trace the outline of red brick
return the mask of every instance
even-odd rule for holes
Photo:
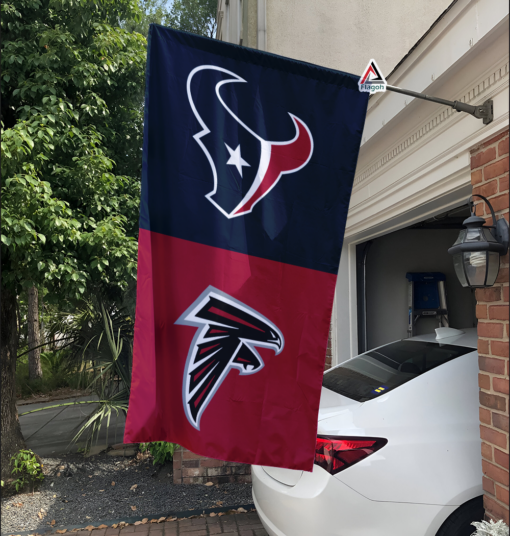
[[[483,486],[483,490],[493,495],[495,495],[495,486],[494,482],[490,479],[484,476],[482,478]]]
[[[498,323],[484,322],[480,322],[478,325],[478,336],[488,338],[502,338],[504,330],[503,329],[503,324]]]
[[[479,393],[480,404],[483,406],[500,411],[506,411],[507,406],[505,397],[497,395],[490,394],[483,391]]]
[[[506,524],[509,524],[509,514],[508,505],[503,505],[498,502],[485,494],[484,499],[484,507],[487,515],[488,514],[496,521],[500,519],[504,520]]]
[[[483,179],[483,173],[481,169],[479,169],[477,170],[472,172],[471,175],[471,181],[472,185],[475,185],[481,183]]]
[[[492,418],[493,426],[508,433],[509,431],[509,417],[510,416],[492,412]]]
[[[496,147],[491,147],[483,151],[479,152],[471,157],[471,169],[477,168],[490,162],[496,158]]]
[[[509,469],[509,454],[500,450],[496,448],[494,448],[494,461],[498,464],[502,466],[507,469]]]
[[[173,480],[174,484],[180,484],[181,482],[182,477],[182,473],[180,469],[178,470],[174,468],[173,473]]]
[[[499,192],[502,193],[508,190],[509,190],[509,176],[507,173],[507,175],[500,178],[499,181]]]
[[[481,449],[482,457],[490,461],[494,460],[493,459],[492,452],[493,447],[487,443],[483,442],[482,441]]]
[[[191,525],[196,526],[202,526],[202,527],[206,525],[206,519],[204,518],[196,518],[191,520]]]
[[[509,480],[509,475],[508,471],[497,466],[485,460],[482,460],[482,469],[484,474],[489,478],[495,481],[506,485]]]
[[[506,251],[508,252],[503,256],[500,256],[500,264],[503,265],[507,265],[509,264],[510,256],[510,252]]]
[[[509,357],[509,341],[491,341],[491,354],[495,356],[505,357]],[[503,375],[505,372],[499,372],[494,371],[494,373]],[[492,370],[487,372],[493,372]]]
[[[182,453],[182,457],[184,461],[184,459],[191,460],[199,460],[204,458],[203,456],[196,454],[192,453],[192,452],[187,450],[183,450]]]
[[[502,359],[492,358],[483,356],[479,356],[479,369],[483,371],[501,375],[505,374],[505,361]],[[492,341],[492,345],[493,345],[495,341]]]
[[[501,212],[509,209],[509,204],[508,193],[504,193],[492,198],[491,196],[490,201],[491,203],[495,212]],[[487,212],[490,212],[489,208],[487,206]]]
[[[488,318],[487,313],[487,305],[483,304],[481,305],[476,305],[476,318],[479,319],[486,319]]]
[[[491,384],[490,380],[490,376],[485,374],[479,373],[478,378],[478,384],[481,389],[490,390],[490,386]]]
[[[500,378],[493,378],[493,385],[494,391],[498,392],[509,395],[509,380],[507,377],[506,379]]]
[[[485,197],[489,197],[498,193],[498,180],[491,180],[490,182],[486,182],[477,186],[473,190],[473,195],[481,195]]]
[[[509,268],[507,267],[501,267],[499,271],[496,281],[496,283],[504,283],[509,282]]]
[[[484,169],[484,180],[487,181],[493,178],[500,176],[509,171],[509,158],[507,157],[488,165]],[[507,205],[508,207],[508,200]],[[473,158],[472,161],[473,164]]]
[[[475,215],[476,215],[480,217],[484,217],[484,212],[485,204],[482,200],[476,199],[474,201],[474,205],[475,211],[474,209]]]
[[[484,423],[485,424],[491,425],[492,423],[490,410],[485,408],[479,408],[479,414],[480,422]]]
[[[207,536],[208,533],[206,528],[201,527],[193,526],[190,526],[186,527],[179,527],[179,535],[200,536]]]
[[[205,459],[200,462],[201,467],[209,467],[207,468],[222,467],[224,464],[224,462],[220,460],[212,459]]]
[[[503,295],[503,301],[507,302],[507,303],[509,302],[510,292],[510,287],[508,286],[504,286],[506,287],[502,287]]]
[[[507,437],[505,434],[495,430],[482,425],[480,425],[480,433],[481,439],[488,442],[505,449],[507,448]]]
[[[507,138],[503,140],[498,144],[498,156],[501,156],[509,153],[509,138]]]
[[[508,131],[505,131],[493,137],[482,144],[474,151],[473,152],[475,153],[480,150],[484,148],[494,144],[498,141],[506,137],[508,137]]]
[[[183,468],[182,471],[182,476],[185,477],[197,477],[202,476],[205,474],[205,470],[202,468]]]
[[[509,309],[508,305],[491,305],[489,308],[489,318],[492,320],[509,320]],[[481,318],[478,315],[477,318]]]
[[[183,461],[182,462],[182,468],[196,468],[200,467],[200,464],[201,460],[185,460]]]
[[[509,504],[509,490],[497,484],[496,485],[496,497],[502,502],[507,505]]]
[[[478,353],[481,354],[489,354],[489,341],[485,339],[478,339]]]
[[[481,289],[476,289],[475,294],[477,302],[493,302],[501,300],[501,287],[493,287]]]

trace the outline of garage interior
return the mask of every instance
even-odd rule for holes
[[[463,205],[403,229],[360,244],[356,245],[357,272],[358,348],[360,353],[393,341],[408,338],[408,286],[407,273],[426,272],[438,272],[444,273],[449,326],[459,329],[476,327],[476,301],[473,289],[461,287],[455,273],[452,258],[447,252],[457,239],[463,221],[470,215],[468,205]],[[440,327],[440,317],[422,317],[415,324],[414,335],[434,333],[435,328]]]

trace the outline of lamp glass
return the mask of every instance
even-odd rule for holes
[[[477,242],[485,240],[485,236],[483,234],[483,229],[481,228],[473,228],[475,229],[470,228],[472,229],[468,229],[467,228],[464,242],[468,243],[473,242]]]
[[[469,285],[464,272],[463,261],[463,257],[462,253],[453,255],[453,259],[454,267],[457,277],[459,281],[463,287],[468,287]]]
[[[485,283],[487,264],[487,251],[477,251],[475,252],[464,252],[463,255],[464,268],[470,287],[483,287]]]
[[[453,245],[455,246],[456,245],[463,243],[466,233],[466,231],[468,230],[464,229],[462,230],[461,230],[457,238],[457,239]]]
[[[486,286],[493,286],[495,282],[498,275],[500,263],[500,254],[497,252],[488,252],[488,262],[487,277]]]

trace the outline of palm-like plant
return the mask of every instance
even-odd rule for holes
[[[76,442],[86,431],[88,435],[87,441],[90,445],[94,438],[98,438],[102,423],[106,418],[106,427],[109,428],[111,418],[114,413],[117,417],[120,413],[127,414],[131,381],[132,355],[132,323],[129,318],[117,313],[115,317],[115,322],[101,303],[101,315],[103,323],[103,330],[98,334],[92,335],[86,343],[83,350],[84,359],[91,356],[87,351],[97,338],[96,352],[92,354],[91,365],[83,370],[93,378],[88,387],[98,395],[99,399],[98,406],[83,424],[74,438]]]
[[[112,415],[127,414],[131,382],[132,348],[134,325],[132,317],[126,310],[113,305],[106,305],[98,298],[94,298],[74,313],[60,313],[49,328],[50,337],[63,341],[60,351],[65,351],[68,366],[81,371],[83,385],[98,396],[98,400],[74,402],[58,404],[32,411],[40,411],[51,408],[81,404],[97,404],[97,408],[86,418],[73,439],[74,443],[85,435],[88,448],[97,437],[105,420],[108,431]]]

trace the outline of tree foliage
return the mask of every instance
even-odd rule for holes
[[[208,37],[214,37],[216,30],[216,20],[217,0],[174,0],[169,8],[169,0],[140,0],[140,6],[141,16],[136,20],[128,20],[123,22],[122,26],[131,31],[135,31],[147,36],[150,24],[154,23],[189,32]]]
[[[3,272],[2,285],[19,294],[22,288],[36,285],[49,290],[46,300],[81,299],[87,288],[100,286],[124,288],[135,277],[139,186],[140,182],[145,38],[118,27],[118,20],[137,16],[136,4],[129,0],[102,3],[96,0],[16,0],[2,4],[2,164],[2,264]]]
[[[147,37],[150,24],[155,23],[155,24],[166,25],[169,15],[168,0],[139,0],[140,16],[135,19],[131,19],[124,21],[122,21],[121,26],[129,31],[137,32]]]
[[[182,30],[208,37],[214,37],[216,30],[216,20],[217,0],[174,0],[167,21],[167,25],[173,28]]]

